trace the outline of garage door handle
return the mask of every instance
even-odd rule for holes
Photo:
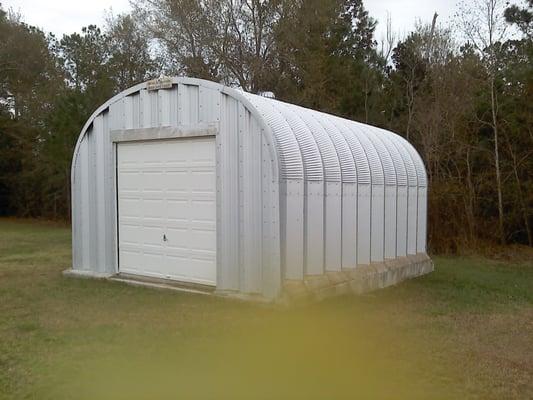
[[[165,241],[166,243],[167,239],[166,234],[164,234],[163,237],[163,241]]]

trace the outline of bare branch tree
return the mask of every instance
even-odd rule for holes
[[[499,233],[501,244],[505,243],[506,239],[504,224],[504,216],[499,141],[499,125],[498,94],[496,88],[496,79],[500,60],[499,59],[501,43],[506,39],[507,27],[504,16],[504,11],[507,4],[504,0],[471,0],[460,4],[459,11],[457,15],[463,34],[480,55],[485,62],[488,74],[488,89],[490,94],[491,126],[493,132],[494,152],[494,164],[496,179],[496,186],[498,201]]]

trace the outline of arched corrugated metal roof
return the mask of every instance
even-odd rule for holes
[[[330,120],[329,116],[324,117],[324,115],[320,112],[318,116],[316,112],[308,112],[324,130],[331,139],[333,145],[339,162],[342,182],[351,183],[357,183],[357,172],[353,154],[347,141],[341,132]]]
[[[324,168],[321,154],[313,133],[308,126],[303,120],[305,113],[297,111],[289,107],[288,103],[284,103],[274,100],[269,101],[275,109],[279,111],[282,116],[287,122],[295,137],[302,155],[304,166],[304,175],[307,181],[320,181],[324,180]]]
[[[392,137],[394,134],[372,126],[368,127],[373,131],[376,136],[381,140],[383,144],[386,148],[389,153],[393,163],[396,174],[396,184],[399,186],[407,186],[407,171],[406,166],[402,158],[398,149],[394,144],[394,138]]]
[[[356,136],[349,129],[346,125],[344,120],[333,116],[326,117],[339,131],[347,142],[352,153],[355,165],[356,181],[361,184],[371,184],[371,170],[369,161],[365,150]]]
[[[427,186],[427,177],[423,161],[412,145],[403,138],[391,132],[372,126],[275,100],[247,93],[242,93],[256,107],[271,129],[279,152],[281,177],[287,179],[301,179],[298,167],[305,169],[305,179],[310,180],[342,181],[342,182],[380,185]]]
[[[375,132],[371,126],[360,123],[354,122],[353,125],[357,129],[364,135],[370,139],[377,152],[382,165],[384,178],[384,183],[387,185],[397,185],[397,181],[396,170],[393,160],[390,153],[379,137],[375,133]]]
[[[412,145],[405,139],[389,131],[298,106],[228,88],[216,83],[192,78],[171,78],[174,84],[192,84],[220,91],[243,102],[260,121],[275,148],[272,158],[277,158],[277,163],[274,167],[280,179],[338,182],[383,185],[392,185],[427,186],[427,175],[422,159]],[[142,83],[119,94],[100,107],[86,123],[78,140],[74,154],[76,158],[79,144],[95,117],[121,98],[131,95],[146,88],[146,83]]]
[[[306,125],[311,133],[314,137],[322,159],[324,170],[324,179],[329,182],[342,182],[341,166],[341,162],[334,145],[332,137],[328,134],[324,128],[317,120],[314,115],[310,110],[293,105],[288,105],[292,110],[299,115],[302,120]]]
[[[241,92],[244,96],[259,113],[270,128],[275,138],[275,142],[279,151],[280,175],[282,179],[292,179],[296,180],[304,178],[304,167],[303,158],[295,135],[291,127],[280,111],[273,107],[273,102],[263,97]]]

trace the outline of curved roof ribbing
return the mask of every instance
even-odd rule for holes
[[[401,137],[391,132],[372,126],[275,100],[247,93],[242,93],[256,107],[272,131],[280,156],[280,169],[281,177],[287,179],[305,179],[309,181],[323,180],[365,184],[411,186],[427,186],[425,167],[419,155],[410,143]]]
[[[257,117],[262,119],[261,123],[268,127],[275,145],[280,179],[339,182],[382,185],[417,186],[427,186],[426,170],[420,156],[411,144],[403,138],[389,131],[276,100],[228,88],[212,82],[190,78],[172,78],[174,85],[178,83],[196,85],[220,91],[242,102]],[[75,154],[83,136],[96,116],[120,99],[146,89],[146,83],[142,83],[119,94],[100,107],[91,117],[83,129],[78,141]]]

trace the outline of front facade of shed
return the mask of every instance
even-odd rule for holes
[[[73,274],[99,277],[134,276],[155,278],[215,288],[216,293],[253,296],[269,299],[351,291],[359,292],[385,286],[433,270],[426,252],[426,210],[427,182],[423,163],[413,147],[401,137],[384,130],[225,87],[211,82],[188,78],[170,78],[138,85],[114,97],[96,111],[84,127],[77,143],[72,164]]]

